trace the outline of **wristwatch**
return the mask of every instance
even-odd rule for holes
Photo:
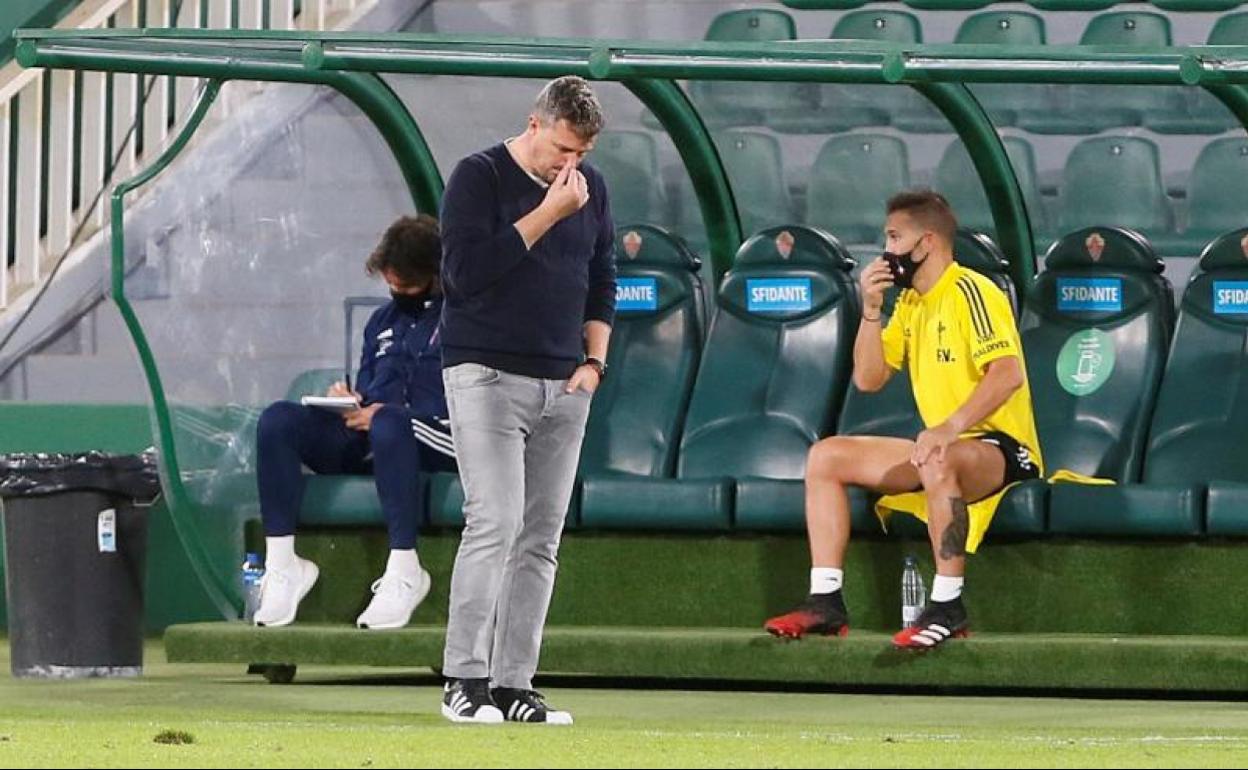
[[[605,379],[607,371],[607,364],[602,360],[593,356],[587,356],[583,362],[583,365],[587,365],[593,368],[596,372],[600,381]]]

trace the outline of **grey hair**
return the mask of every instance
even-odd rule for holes
[[[602,108],[588,81],[578,76],[564,76],[548,82],[535,100],[534,113],[544,125],[551,125],[559,120],[566,120],[574,132],[583,139],[589,139],[597,135],[605,124]]]

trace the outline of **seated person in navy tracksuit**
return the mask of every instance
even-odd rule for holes
[[[402,628],[430,589],[430,576],[420,565],[416,551],[417,525],[424,517],[421,474],[457,470],[442,380],[442,356],[438,329],[443,300],[439,280],[441,246],[437,221],[428,215],[401,218],[391,225],[365,266],[370,275],[380,275],[390,287],[392,300],[374,312],[366,326],[356,391],[339,382],[329,388],[328,396],[356,396],[361,408],[342,414],[286,401],[274,403],[262,413],[258,426],[258,486],[266,543],[266,572],[254,623],[261,626],[284,626],[294,621],[299,603],[318,579],[318,566],[295,555],[294,537],[304,489],[302,466],[323,474],[373,474],[392,548],[384,575],[372,585],[373,599],[356,624],[364,629]]]

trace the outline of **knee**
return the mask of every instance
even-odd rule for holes
[[[816,442],[808,451],[806,477],[824,480],[835,480],[845,482],[851,479],[853,465],[856,461],[853,442],[843,437],[832,437]]]
[[[369,431],[370,444],[375,454],[385,451],[390,451],[400,448],[410,441],[413,435],[410,423],[410,417],[405,410],[397,406],[385,405],[374,414]]]
[[[261,444],[267,444],[285,439],[293,439],[298,429],[298,425],[303,407],[290,401],[280,401],[272,404],[263,411],[258,421],[257,428],[257,441]]]
[[[924,490],[931,492],[955,491],[959,485],[959,476],[961,471],[971,459],[966,447],[960,444],[954,444],[946,449],[942,457],[934,457],[919,468],[919,475]]]

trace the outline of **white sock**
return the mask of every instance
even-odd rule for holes
[[[964,581],[963,577],[944,576],[937,574],[933,581],[930,599],[934,602],[946,602],[954,600],[960,597],[962,592]]]
[[[813,567],[810,571],[810,594],[829,594],[839,590],[843,584],[843,570],[839,568]]]
[[[295,544],[295,539],[293,535],[277,537],[266,537],[266,548],[265,563],[266,569],[280,571],[292,567],[296,563]]]
[[[420,564],[416,549],[408,549],[402,550],[392,549],[389,554],[386,570],[386,574],[396,574],[404,576],[416,576],[420,570]]]

